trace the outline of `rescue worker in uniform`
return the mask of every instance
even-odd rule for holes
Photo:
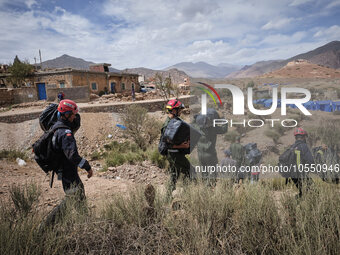
[[[227,168],[226,175],[225,177],[229,178],[234,182],[236,178],[236,161],[231,158],[231,154],[230,150],[224,150],[224,152],[225,158],[223,158],[220,164],[222,168],[225,167]]]
[[[237,182],[239,182],[245,178],[245,173],[240,172],[240,168],[243,164],[245,159],[245,150],[243,146],[241,145],[240,140],[240,136],[237,136],[235,140],[236,142],[231,144],[229,149],[231,153],[232,157],[236,162],[236,166],[238,171],[237,176]]]
[[[225,125],[217,126],[213,127],[213,123],[214,119],[220,119],[219,115],[216,110],[212,108],[208,108],[205,115],[200,114],[195,117],[195,127],[197,127],[202,134],[198,142],[197,147],[198,157],[200,165],[201,166],[206,168],[210,166],[217,166],[218,162],[217,154],[216,149],[216,145],[217,135],[226,133],[228,130],[228,125],[224,124]],[[217,177],[216,172],[212,173],[203,172],[203,178],[210,178],[212,183],[213,185]]]
[[[322,146],[316,151],[315,160],[315,164],[318,165],[322,166],[327,163],[326,160],[326,155],[328,150],[328,146],[326,144],[322,144]],[[321,171],[320,175],[321,175],[322,180],[325,181],[327,180],[327,174],[325,172]]]
[[[296,166],[298,167],[299,165],[304,166],[312,164],[314,164],[314,159],[312,154],[306,142],[306,139],[308,135],[306,131],[305,130],[301,128],[297,128],[294,132],[295,140],[296,140],[294,144],[293,143],[292,148],[295,148],[296,160]],[[299,191],[299,197],[303,196],[302,195],[305,184],[307,189],[308,188],[312,182],[312,180],[309,176],[307,170],[308,172],[308,168],[305,169],[301,168],[301,172],[297,170],[295,174],[294,172],[291,177],[292,180]]]
[[[71,100],[68,99],[60,101],[58,108],[58,121],[54,124],[52,128],[59,126],[65,126],[67,127],[62,127],[56,130],[52,139],[52,143],[55,150],[61,154],[61,158],[58,173],[58,180],[62,181],[63,190],[66,194],[65,199],[49,213],[45,222],[45,226],[53,225],[56,222],[57,218],[61,216],[66,207],[67,199],[71,197],[75,199],[78,204],[81,204],[85,199],[85,193],[84,186],[78,174],[78,167],[86,170],[88,179],[92,177],[93,172],[89,163],[86,159],[82,158],[78,153],[76,141],[74,135],[74,123],[78,109],[76,103]]]
[[[168,189],[168,197],[170,198],[173,192],[176,188],[176,184],[180,174],[183,174],[185,179],[190,178],[190,169],[193,168],[188,160],[185,155],[188,154],[188,150],[190,146],[190,136],[187,140],[181,144],[177,145],[172,145],[168,144],[168,152],[166,157],[169,162],[170,177],[170,181]],[[184,109],[184,105],[177,99],[172,99],[167,103],[166,107],[168,114],[166,121],[165,121],[161,130],[161,134],[163,134],[171,119],[175,118],[179,118],[183,109]]]

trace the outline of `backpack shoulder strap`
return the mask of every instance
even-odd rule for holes
[[[56,138],[55,131],[62,128],[70,129],[71,130],[69,127],[63,124],[59,124],[61,125],[58,125],[50,129],[52,130],[48,131],[53,134],[52,139],[52,144],[54,150],[56,147]]]
[[[55,132],[57,129],[64,128],[72,130],[71,129],[71,128],[64,124],[59,124],[61,125],[57,125],[50,130],[51,132]]]

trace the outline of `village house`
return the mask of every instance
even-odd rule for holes
[[[39,99],[44,99],[44,96],[46,89],[59,88],[68,88],[86,86],[89,88],[90,92],[98,95],[106,93],[116,93],[131,94],[132,87],[137,93],[140,89],[138,78],[138,74],[121,73],[109,72],[109,68],[110,64],[103,63],[99,64],[90,65],[90,70],[78,70],[70,68],[40,71],[35,73],[35,82],[39,95]]]
[[[27,101],[42,100],[54,100],[59,91],[67,91],[68,98],[79,99],[83,101],[88,101],[91,93],[99,95],[110,93],[119,93],[131,95],[132,87],[136,92],[140,92],[140,86],[138,80],[138,74],[122,73],[110,72],[109,69],[110,64],[104,63],[99,64],[90,65],[90,70],[79,70],[71,68],[47,69],[36,71],[33,76],[27,79],[25,88],[21,88],[24,90],[30,91]],[[4,83],[9,74],[2,73],[0,79]],[[9,84],[2,84],[3,88],[6,85],[6,88],[11,87]],[[2,93],[7,93],[4,91],[0,91]]]

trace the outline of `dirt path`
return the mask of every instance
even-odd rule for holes
[[[16,162],[9,162],[4,160],[0,160],[0,202],[9,199],[9,190],[14,185],[24,186],[25,184],[34,183],[40,186],[42,192],[38,207],[44,210],[50,210],[63,199],[64,194],[60,180],[59,182],[56,177],[52,188],[49,187],[49,182],[50,178],[44,174],[42,170],[33,162],[28,162],[26,166],[19,167]],[[147,182],[137,184],[133,180],[121,178],[117,179],[109,177],[105,174],[95,173],[91,179],[87,178],[86,172],[80,169],[79,173],[82,181],[83,181],[88,202],[93,207],[102,206],[106,202],[108,197],[118,193],[125,193],[130,190],[139,186],[145,186]],[[158,178],[152,183],[157,185]]]

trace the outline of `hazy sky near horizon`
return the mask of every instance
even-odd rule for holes
[[[2,33],[0,40],[0,63],[8,63],[13,61],[15,55],[34,63],[34,57],[39,58],[38,50],[41,49],[43,61],[66,54],[90,61],[111,63],[114,68],[121,69],[135,67],[143,67],[155,69],[161,69],[180,62],[195,62],[202,61],[212,64],[226,63],[239,65],[252,64],[261,60],[284,59],[313,49],[334,40],[340,40],[340,0],[256,0],[252,1],[236,0],[143,0],[0,0],[0,21]]]

